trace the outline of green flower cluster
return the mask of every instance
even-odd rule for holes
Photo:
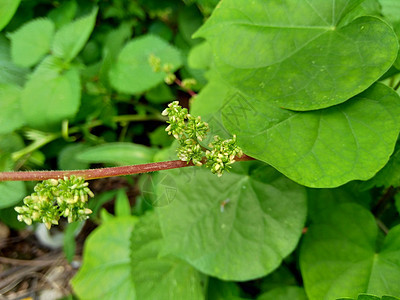
[[[198,141],[202,141],[205,137],[209,129],[208,124],[202,121],[200,117],[195,118],[188,113],[187,109],[180,106],[178,101],[174,101],[168,105],[168,107],[161,114],[169,118],[167,130],[168,134],[173,136],[178,140],[180,144],[177,150],[179,158],[184,161],[191,162],[195,165],[200,166],[202,165],[203,151]]]
[[[169,124],[166,129],[169,135],[174,136],[179,142],[179,146],[177,150],[179,158],[183,161],[191,162],[197,166],[201,166],[204,155],[207,159],[206,166],[210,168],[213,173],[221,176],[225,170],[229,169],[231,164],[235,162],[235,156],[241,157],[243,154],[242,150],[236,145],[236,135],[231,139],[223,140],[218,136],[214,136],[214,141],[209,145],[210,149],[204,152],[200,144],[200,142],[206,137],[209,127],[207,123],[202,121],[200,117],[194,117],[189,114],[186,108],[180,106],[178,101],[173,101],[161,114],[168,117],[170,119],[166,122]]]
[[[88,184],[83,178],[72,176],[70,178],[64,177],[64,179],[50,179],[37,184],[34,189],[34,193],[24,198],[24,205],[19,207],[14,207],[18,214],[18,220],[30,225],[34,222],[43,222],[48,229],[53,225],[57,225],[61,216],[66,217],[69,223],[76,221],[87,219],[92,212],[87,206],[88,197],[94,197],[92,191],[88,188]]]
[[[222,140],[219,136],[215,136],[213,142],[209,144],[211,151],[207,149],[206,154],[207,162],[206,166],[210,168],[213,173],[218,175],[219,177],[222,176],[223,172],[231,167],[230,165],[234,163],[236,156],[240,157],[244,154],[241,148],[236,145],[236,135],[234,135],[232,139]]]

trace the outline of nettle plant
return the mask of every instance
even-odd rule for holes
[[[399,60],[400,2],[396,0],[253,0],[191,1],[82,1],[67,1],[48,11],[37,3],[0,0],[0,62],[1,174],[0,220],[15,227],[15,218],[29,225],[37,221],[49,228],[64,218],[69,222],[82,222],[88,218],[100,225],[86,240],[82,267],[72,281],[74,292],[82,299],[351,299],[400,299],[400,199],[397,193],[400,183],[400,157],[397,143],[400,130],[400,65]],[[94,195],[85,180],[153,172],[132,177],[141,191],[132,208],[124,190]],[[115,196],[115,216],[98,208]],[[28,197],[23,181],[43,180]],[[55,158],[61,171],[12,171],[51,167]],[[106,168],[88,169],[92,162],[106,164]],[[33,141],[26,147],[21,135]],[[33,15],[33,8],[47,14]]]

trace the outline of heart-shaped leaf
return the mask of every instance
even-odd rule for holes
[[[176,48],[168,44],[165,40],[153,35],[144,35],[129,42],[121,51],[115,64],[111,69],[109,74],[111,85],[120,92],[131,94],[141,93],[160,84],[164,80],[166,73],[161,70],[157,72],[153,70],[149,62],[151,55],[160,59],[161,66],[167,64],[171,65],[171,72],[176,71],[182,64],[180,53]]]
[[[83,257],[83,264],[79,271],[72,280],[72,285],[76,294],[82,299],[92,300],[99,299],[136,299],[135,295],[135,291],[131,277],[130,256],[130,236],[133,228],[137,220],[133,217],[126,217],[124,218],[116,218],[105,223],[95,230],[86,241]]]
[[[238,92],[229,98],[222,114],[224,124],[231,133],[238,135],[238,143],[245,153],[253,157],[268,163],[293,180],[301,184],[311,187],[335,187],[355,179],[366,180],[370,178],[385,165],[393,151],[400,128],[400,98],[393,90],[382,84],[375,84],[365,92],[340,105],[317,111],[303,112],[295,112],[281,109],[259,102],[251,101]]]
[[[174,257],[168,256],[159,257],[163,244],[163,240],[157,215],[153,211],[142,217],[132,233],[131,242],[131,255],[132,277],[136,291],[137,299],[159,300],[160,299],[167,300],[184,299],[199,300],[204,299],[201,282],[201,276],[199,272],[187,263]]]
[[[300,251],[300,265],[306,291],[310,300],[333,300],[343,297],[355,298],[360,293],[367,293],[380,296],[385,295],[400,296],[400,286],[398,282],[400,275],[400,226],[396,226],[389,231],[381,248],[377,246],[380,239],[374,217],[368,210],[356,204],[346,203],[338,206],[334,209],[328,209],[321,213],[321,217],[309,227]]]
[[[245,166],[244,174],[227,173],[219,179],[207,169],[189,168],[178,171],[170,171],[176,183],[176,192],[175,197],[169,205],[157,208],[165,241],[165,251],[184,259],[201,271],[224,280],[235,280],[239,281],[248,280],[263,276],[269,273],[279,266],[283,258],[293,251],[301,235],[306,213],[306,199],[304,189],[286,178],[268,166],[261,166],[257,164],[241,163],[236,167]],[[187,176],[187,172],[195,172],[193,176]]]
[[[349,1],[345,0],[255,0],[249,5],[247,1],[237,0],[221,2],[205,25],[196,33],[194,37],[205,37],[212,46],[218,69],[233,86],[259,100],[284,108],[301,111],[325,108],[345,101],[366,89],[388,70],[397,57],[398,41],[394,32],[388,24],[375,17],[360,17],[348,23],[346,17],[362,0]]]

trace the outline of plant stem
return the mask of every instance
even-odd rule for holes
[[[179,168],[192,166],[194,164],[179,160],[172,161],[168,161],[126,166],[81,170],[63,171],[33,171],[11,172],[0,172],[0,181],[35,181],[51,179],[56,179],[73,176],[82,177],[86,180],[117,176],[131,175],[135,174]],[[237,161],[244,161],[253,160],[255,159],[244,154],[242,157],[234,159]]]
[[[183,86],[182,81],[180,79],[176,78],[174,81],[177,85],[187,92],[191,97],[197,96],[197,93],[196,93],[192,90]]]

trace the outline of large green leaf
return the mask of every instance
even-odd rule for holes
[[[177,70],[182,64],[180,52],[175,48],[162,39],[154,35],[144,35],[129,42],[122,50],[115,65],[111,69],[109,74],[111,85],[120,92],[131,94],[141,93],[156,86],[164,80],[166,73],[162,71],[154,72],[149,62],[149,57],[153,55],[161,60],[161,65],[168,64],[172,65],[171,73]]]
[[[73,22],[65,25],[56,32],[52,45],[52,52],[56,57],[60,57],[66,61],[71,61],[82,49],[86,43],[90,35],[94,28],[98,9],[96,7],[90,14],[84,17],[80,18]]]
[[[52,127],[59,124],[63,119],[72,118],[78,110],[80,103],[81,91],[79,73],[75,67],[68,70],[63,70],[56,58],[52,57],[47,57],[41,64],[26,84],[21,96],[22,111],[27,123],[32,127],[39,129],[47,130]]]
[[[6,26],[13,16],[17,9],[21,1],[22,0],[0,0],[0,31]]]
[[[226,280],[232,280],[243,281],[263,276],[273,271],[290,252],[294,250],[300,237],[305,220],[306,210],[306,199],[304,189],[286,178],[268,166],[250,163],[238,163],[243,169],[241,174],[230,172],[219,178],[206,169],[187,168],[183,171],[172,171],[168,172],[176,182],[176,193],[172,203],[166,206],[157,208],[160,218],[161,227],[166,241],[165,251],[170,252],[184,259],[204,273]],[[186,172],[192,172],[194,176],[187,176]],[[164,192],[163,186],[158,191]]]
[[[336,187],[354,179],[366,180],[370,178],[385,165],[394,149],[395,143],[399,132],[400,98],[393,90],[381,84],[375,84],[365,92],[340,105],[317,111],[303,112],[295,112],[281,109],[259,102],[249,103],[246,97],[238,93],[229,98],[222,114],[225,127],[233,134],[237,134],[239,144],[247,154],[268,163],[293,180],[301,184],[311,187]]]
[[[346,203],[340,205],[335,209],[328,209],[321,213],[321,217],[313,224],[309,228],[300,251],[300,265],[307,294],[310,300],[334,300],[340,297],[355,297],[360,293],[368,293],[380,296],[385,295],[391,295],[400,296],[400,287],[399,283],[400,273],[400,226],[395,227],[390,230],[381,248],[377,247],[379,238],[374,216],[367,210],[359,205]]]
[[[23,117],[20,112],[21,108],[20,101],[20,96],[21,90],[19,87],[12,85],[6,85],[0,84],[0,123],[2,124],[0,127],[0,134],[9,133],[22,126],[25,122]]]
[[[95,146],[84,150],[76,156],[78,160],[89,163],[110,163],[120,165],[131,165],[138,164],[149,163],[153,161],[153,157],[157,151],[156,149],[137,144],[120,142],[118,143],[109,143],[102,145]]]
[[[221,1],[208,22],[194,36],[207,38],[213,49],[218,69],[234,86],[253,97],[261,101],[274,104],[280,107],[301,111],[324,108],[343,102],[366,89],[388,70],[397,57],[398,45],[397,37],[390,26],[376,17],[360,17],[347,24],[344,19],[362,0],[349,1],[345,0],[255,0],[249,5],[247,1],[237,0]]]
[[[307,297],[304,291],[304,289],[296,286],[285,286],[283,287],[279,287],[263,294],[258,297],[257,300],[289,300],[287,299],[294,300],[307,300]]]
[[[131,241],[131,255],[132,277],[136,291],[137,299],[157,300],[161,299],[166,300],[184,299],[199,300],[204,299],[201,282],[201,276],[199,272],[187,263],[174,257],[168,256],[159,256],[163,245],[163,240],[157,216],[154,212],[151,212],[141,218],[132,234]]]
[[[11,53],[13,61],[18,65],[25,67],[29,67],[34,65],[49,51],[54,32],[54,25],[52,21],[48,19],[37,19],[29,22],[22,26],[15,33],[10,34],[11,44]]]
[[[130,248],[130,236],[137,219],[133,217],[116,218],[105,223],[95,230],[88,238],[85,244],[83,256],[83,264],[79,271],[72,280],[72,285],[75,292],[80,299],[90,300],[91,299],[95,300],[100,299],[105,300],[110,299],[136,299],[134,287],[131,275]]]

